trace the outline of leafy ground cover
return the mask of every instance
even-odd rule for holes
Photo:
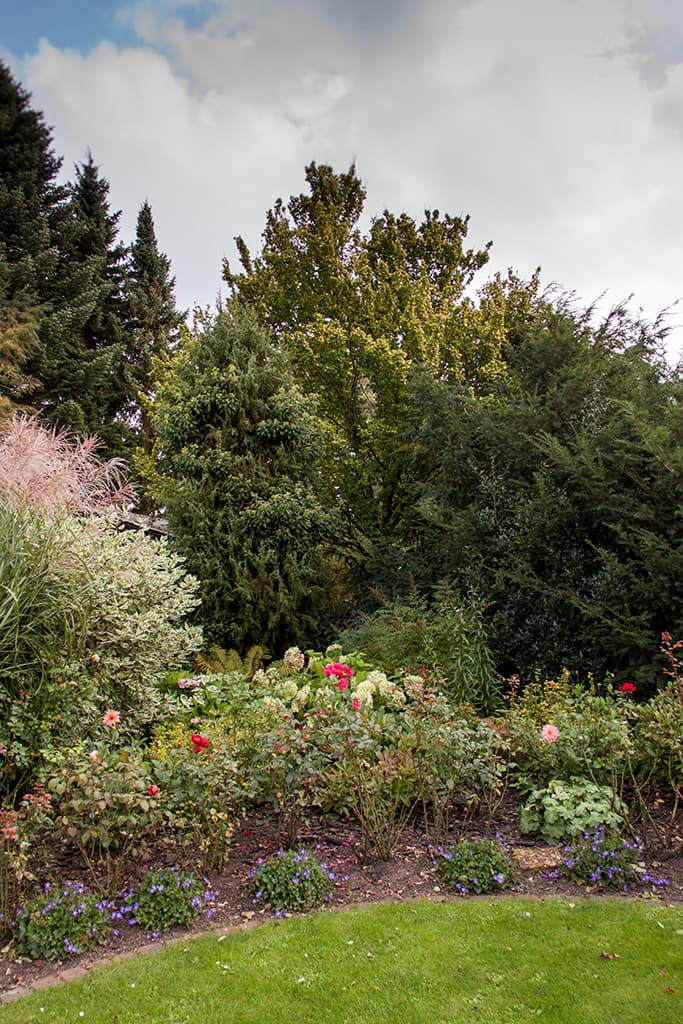
[[[327,1024],[396,1022],[442,1024],[469,1020],[513,1024],[531,1021],[638,1024],[647,1020],[667,1024],[680,1020],[683,979],[683,909],[644,904],[560,899],[542,904],[528,899],[479,899],[435,905],[425,901],[360,908],[341,914],[323,913],[283,922],[277,921],[246,933],[218,933],[98,970],[82,980],[43,992],[0,1008],[2,1023],[89,1021],[93,1024],[163,1022],[186,1024],[200,1017],[207,1024],[226,1021],[268,1024],[289,1020]]]

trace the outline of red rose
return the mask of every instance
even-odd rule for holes
[[[204,749],[208,747],[209,743],[208,739],[204,737],[199,734],[193,734],[191,737],[192,744],[193,743],[195,752],[197,753]]]
[[[634,693],[636,690],[636,686],[630,682],[625,682],[619,687],[619,691],[623,693]]]
[[[148,787],[147,792],[152,798],[158,796],[161,791],[159,787],[153,784]]]

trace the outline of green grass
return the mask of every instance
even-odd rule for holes
[[[195,940],[97,970],[86,979],[39,993],[0,1008],[1,1024],[78,1024],[81,1020],[90,1024],[197,1024],[414,1024],[458,1024],[469,1021],[521,1024],[532,1021],[573,1024],[676,1024],[683,1019],[683,909],[648,903],[605,901],[553,901],[542,904],[528,900],[504,899],[389,905],[273,922],[250,931]]]

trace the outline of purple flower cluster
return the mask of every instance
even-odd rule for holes
[[[324,862],[320,862],[304,848],[298,851],[278,850],[274,857],[265,862],[259,858],[255,867],[249,874],[254,903],[262,903],[271,907],[278,917],[285,912],[305,911],[329,902],[329,891],[342,879]]]
[[[439,846],[434,850],[435,856],[434,863],[440,877],[446,886],[452,891],[460,895],[495,892],[514,883],[514,874],[509,856],[503,847],[501,840],[498,837],[495,841],[485,839],[477,842],[463,840],[446,848]]]
[[[627,893],[630,885],[635,879],[658,887],[668,885],[667,879],[658,879],[642,871],[643,844],[638,836],[633,840],[607,834],[603,826],[592,832],[584,832],[581,837],[563,847],[562,853],[563,863],[561,867],[548,873],[547,877],[553,878],[564,877],[602,889],[619,889]]]
[[[175,869],[165,869],[160,873],[154,873],[136,887],[120,892],[115,899],[103,899],[87,893],[82,883],[68,883],[59,889],[47,882],[40,893],[21,908],[12,924],[18,948],[32,958],[55,959],[83,952],[112,934],[118,936],[120,926],[149,928],[147,934],[150,939],[159,938],[163,929],[173,924],[185,924],[192,918],[203,914],[208,919],[215,915],[215,894],[206,877],[202,880]],[[168,896],[171,903],[162,908],[160,923],[150,918],[149,901],[163,900]],[[157,879],[155,874],[162,874],[165,878]]]

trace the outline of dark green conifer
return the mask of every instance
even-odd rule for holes
[[[8,67],[0,61],[0,407],[7,409],[20,404],[30,404],[35,379],[28,363],[39,352],[38,322],[45,312],[50,284],[54,281],[56,266],[54,243],[55,225],[65,204],[66,192],[55,182],[62,162],[52,151],[52,135],[41,114],[31,109],[29,96],[14,79]]]
[[[128,289],[130,325],[134,333],[135,344],[128,354],[141,405],[139,419],[143,449],[147,455],[152,450],[153,435],[148,405],[151,394],[150,372],[153,358],[172,349],[178,343],[180,326],[185,315],[177,310],[174,292],[175,279],[171,275],[171,265],[168,257],[159,251],[150,203],[145,200],[138,215],[135,241],[131,247]]]
[[[152,413],[157,461],[156,494],[167,510],[174,538],[190,569],[201,581],[201,620],[209,638],[223,647],[246,651],[252,644],[263,644],[274,653],[293,643],[310,640],[327,593],[323,554],[325,542],[337,527],[336,518],[320,499],[319,471],[325,436],[311,399],[298,388],[286,357],[254,319],[222,313],[176,351],[158,379]]]

